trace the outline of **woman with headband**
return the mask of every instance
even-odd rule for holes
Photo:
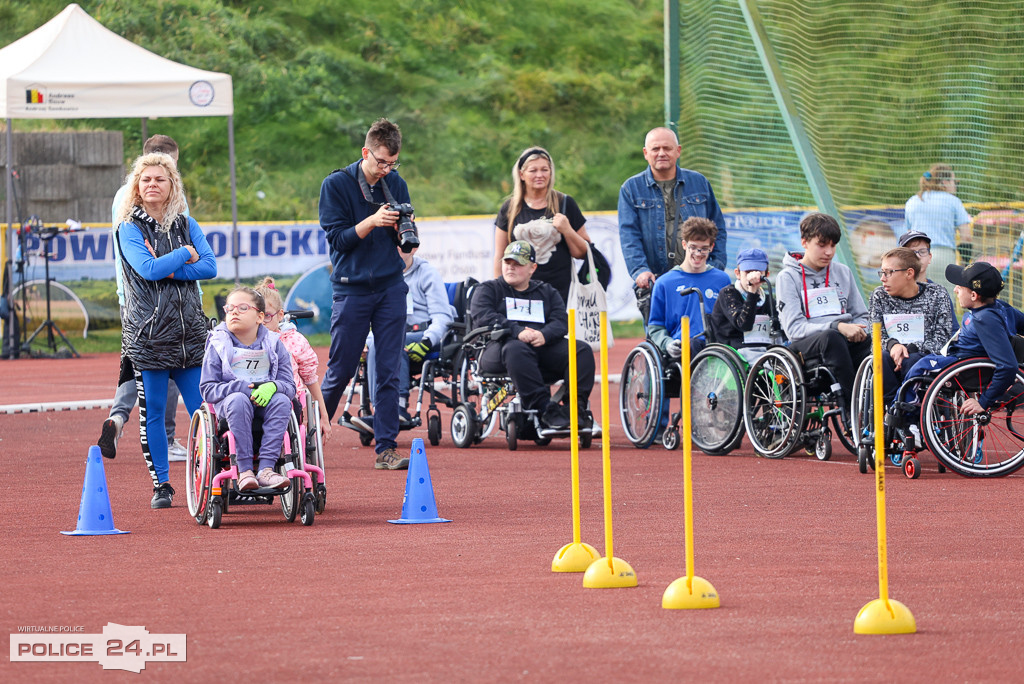
[[[956,195],[958,183],[952,167],[945,164],[934,164],[919,179],[919,192],[908,199],[905,206],[906,230],[924,233],[930,238],[932,259],[930,267],[933,272],[943,274],[947,265],[956,263],[957,244],[968,243],[971,238],[970,227],[971,219],[961,201]],[[938,279],[951,293],[953,286],[945,282],[944,278]]]
[[[573,197],[554,190],[555,169],[550,154],[542,147],[530,147],[519,156],[512,169],[513,189],[511,196],[505,200],[496,218],[494,269],[495,277],[500,278],[502,257],[508,244],[517,240],[525,240],[534,246],[538,266],[532,278],[549,283],[559,292],[563,300],[567,300],[573,267],[572,258],[585,258],[590,240],[585,228],[585,219]]]

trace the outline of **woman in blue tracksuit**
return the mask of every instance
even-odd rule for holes
[[[168,480],[167,439],[164,417],[168,379],[174,378],[190,414],[200,406],[199,382],[207,330],[207,325],[197,281],[215,277],[217,272],[215,257],[202,231],[194,219],[185,215],[186,205],[181,179],[173,159],[164,153],[140,155],[126,181],[128,189],[117,213],[115,234],[122,262],[125,303],[122,322],[122,353],[131,359],[135,372],[139,394],[141,443],[154,486],[151,508],[170,508],[174,491]]]

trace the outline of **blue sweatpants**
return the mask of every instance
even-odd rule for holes
[[[179,390],[190,415],[201,406],[202,400],[199,388],[201,366],[191,368],[166,370],[135,370],[138,391],[140,418],[140,434],[142,450],[152,479],[155,486],[168,481],[169,472],[167,447],[168,441],[164,420],[166,408],[167,389],[169,378],[173,378]]]
[[[397,446],[396,440],[399,429],[398,410],[398,397],[400,356],[403,352],[405,336],[407,285],[403,279],[387,290],[369,295],[357,295],[335,296],[332,304],[331,343],[325,377],[321,386],[327,413],[332,420],[345,389],[354,375],[371,326],[374,332],[375,346],[375,387],[374,428],[377,453]]]
[[[215,409],[217,416],[225,419],[235,439],[236,459],[239,473],[252,469],[254,459],[253,426],[254,419],[262,419],[263,433],[259,451],[259,470],[266,467],[274,467],[281,452],[284,436],[287,430],[291,412],[291,402],[282,392],[275,393],[266,407],[256,406],[247,394],[235,392],[216,404]]]

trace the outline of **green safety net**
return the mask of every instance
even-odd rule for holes
[[[969,256],[1006,267],[1024,229],[1024,43],[1024,1],[752,0],[785,84],[848,234],[857,228],[847,212],[868,209],[901,209],[931,163],[951,164],[960,182],[958,193],[974,220]],[[726,208],[813,206],[813,196],[741,8],[742,0],[680,0],[680,141],[683,147],[682,164],[707,174]],[[870,263],[881,246],[892,246],[890,234],[885,241],[849,240],[857,262]],[[1021,305],[1021,264],[1017,255],[1006,294]]]

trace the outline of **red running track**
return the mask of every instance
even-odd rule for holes
[[[372,450],[360,447],[354,433],[337,431],[328,455],[328,507],[311,528],[285,523],[278,507],[233,509],[218,531],[196,525],[185,509],[182,464],[171,464],[176,503],[171,510],[149,510],[151,487],[131,421],[117,459],[105,463],[116,526],[132,534],[110,537],[64,537],[58,531],[74,529],[87,451],[106,413],[98,410],[0,416],[0,473],[5,484],[0,509],[4,522],[3,627],[11,635],[27,625],[69,625],[97,634],[108,622],[144,626],[153,634],[187,634],[187,663],[149,663],[144,672],[163,681],[232,681],[248,670],[268,681],[793,681],[1019,681],[1024,617],[1019,476],[986,482],[939,474],[926,456],[922,479],[907,481],[895,468],[887,470],[889,594],[909,607],[918,621],[916,636],[854,636],[853,621],[862,605],[878,596],[873,478],[858,474],[854,459],[836,443],[832,462],[800,457],[771,461],[755,458],[746,443],[729,457],[694,456],[696,573],[715,584],[723,607],[707,611],[666,611],[659,606],[665,586],[684,573],[682,451],[632,449],[619,429],[613,384],[611,445],[616,555],[632,564],[640,580],[637,589],[584,590],[580,575],[550,573],[551,557],[571,536],[568,445],[563,441],[542,449],[529,442],[510,454],[498,435],[467,451],[453,448],[445,424],[442,444],[427,451],[439,511],[451,524],[396,526],[384,522],[400,513],[406,473],[372,470]],[[117,366],[115,355],[93,355],[77,360],[0,362],[0,404],[110,397]],[[112,681],[133,678],[93,663],[12,663],[6,659],[0,674],[5,681]],[[583,540],[604,549],[600,448],[581,453]],[[616,374],[632,342],[619,340],[610,370]]]

